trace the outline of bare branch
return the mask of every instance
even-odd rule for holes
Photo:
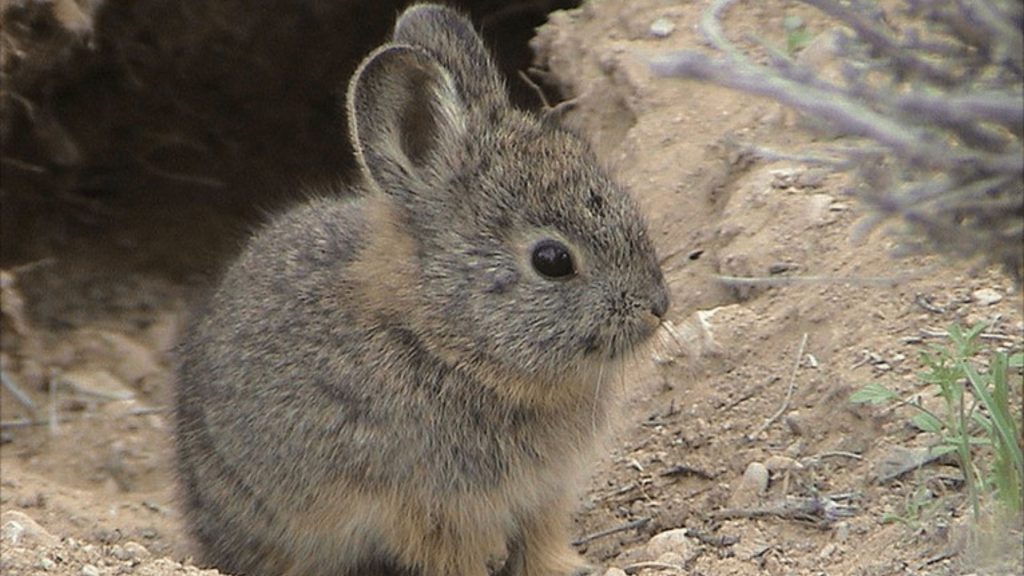
[[[1024,273],[1024,152],[1024,4],[1011,0],[908,0],[900,13],[888,14],[875,3],[861,0],[801,0],[839,23],[833,44],[842,80],[833,82],[759,41],[769,65],[757,64],[727,38],[721,23],[733,0],[715,0],[702,18],[700,28],[711,46],[721,54],[713,58],[693,51],[666,55],[651,62],[655,73],[700,79],[773,99],[826,122],[841,133],[859,138],[838,159],[820,162],[841,169],[853,166],[857,177],[855,194],[876,211],[861,229],[869,231],[894,216],[935,248],[970,258],[979,257],[1004,266],[1019,283]]]

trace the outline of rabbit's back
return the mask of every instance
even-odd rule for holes
[[[310,467],[303,446],[318,450],[324,439],[315,415],[311,408],[328,403],[336,403],[339,419],[363,417],[355,397],[344,403],[336,396],[348,387],[335,386],[333,390],[309,381],[310,367],[324,362],[324,354],[350,340],[340,336],[351,323],[341,308],[328,309],[332,296],[323,290],[334,283],[328,276],[343,280],[345,268],[359,248],[363,222],[359,203],[322,199],[303,205],[279,217],[255,234],[235,264],[226,271],[216,291],[193,314],[178,352],[180,356],[177,407],[177,452],[186,517],[204,552],[204,560],[226,570],[244,574],[285,573],[290,555],[281,550],[280,534],[307,487],[320,482],[325,471]]]

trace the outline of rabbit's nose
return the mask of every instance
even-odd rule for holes
[[[667,290],[663,287],[659,288],[651,299],[650,311],[659,319],[663,319],[668,309],[670,301]]]

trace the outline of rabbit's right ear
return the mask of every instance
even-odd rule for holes
[[[467,110],[453,79],[432,56],[422,49],[404,45],[385,45],[367,57],[354,75],[347,96],[351,135],[356,155],[366,174],[386,193],[415,194],[436,188],[459,169],[460,153],[467,129]]]
[[[483,41],[468,18],[446,6],[431,4],[419,4],[406,9],[396,23],[393,35],[394,42],[423,48],[432,54],[452,75],[461,93],[465,95],[468,107],[483,111],[508,106],[507,93],[502,78]]]

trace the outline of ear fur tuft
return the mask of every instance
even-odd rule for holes
[[[466,105],[452,77],[432,55],[417,47],[391,44],[380,48],[367,57],[353,76],[347,96],[351,135],[358,159],[365,173],[384,191],[410,191],[437,184],[458,169],[467,121]]]
[[[475,110],[488,110],[495,107],[509,106],[507,93],[501,76],[486,47],[468,19],[451,8],[433,4],[420,4],[407,9],[396,23],[393,38],[394,42],[419,47],[431,53],[445,69],[449,70],[469,108]]]

